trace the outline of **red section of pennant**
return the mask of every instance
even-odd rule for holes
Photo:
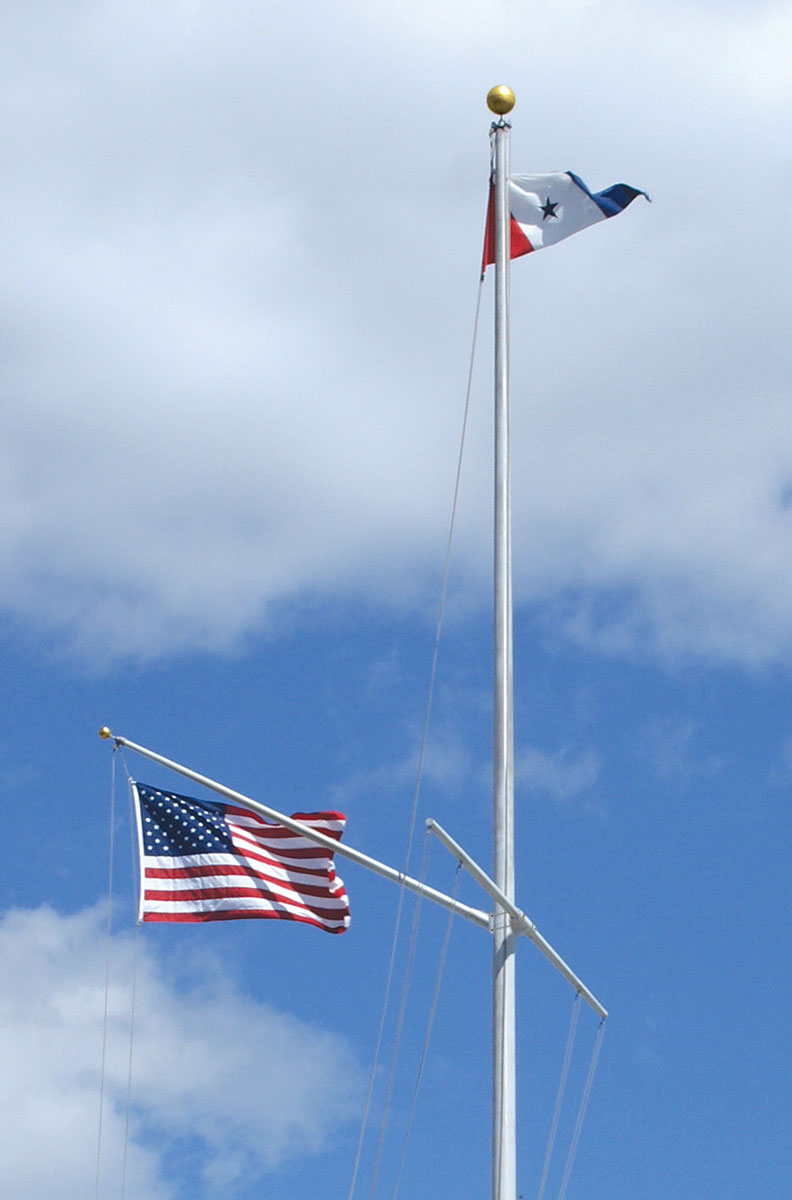
[[[495,193],[494,180],[490,184],[481,272],[483,277],[488,265],[495,263]],[[510,221],[511,249],[510,257],[513,259],[531,252],[534,248],[520,226],[512,216]]]
[[[511,253],[510,257],[513,259],[528,253],[533,252],[534,248],[520,226],[512,216],[511,219]]]

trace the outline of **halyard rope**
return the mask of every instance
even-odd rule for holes
[[[457,512],[461,475],[470,405],[476,345],[484,280],[481,277],[478,288],[461,433],[444,567],[424,721],[417,768],[404,868],[406,874],[412,852],[416,820],[436,678],[440,639],[444,615],[450,570],[451,552]],[[393,978],[395,960],[405,896],[404,889],[400,890],[382,1011],[369,1078],[357,1148],[347,1200],[353,1200],[354,1196],[371,1105],[373,1089],[378,1065]]]
[[[396,1200],[400,1184],[409,1140],[414,1122],[418,1093],[428,1051],[429,1044],[437,1008],[454,916],[453,911],[449,911],[446,923],[446,928],[439,958],[434,991],[421,1054],[416,1075],[408,1118],[399,1161],[396,1179],[390,1200]],[[457,898],[461,882],[461,863],[458,863],[452,897]]]
[[[124,1137],[121,1188],[121,1200],[125,1200],[131,1111],[134,1039],[135,1031],[138,962],[139,934],[139,924],[136,919],[133,936],[133,960],[132,983],[129,1028],[129,1042]],[[135,836],[136,824],[132,801],[132,781],[127,769],[130,800],[130,821],[131,859],[134,864],[136,858],[136,841]],[[136,904],[136,914],[139,909]]]
[[[108,1033],[110,956],[112,924],[115,804],[115,755],[111,755],[110,802],[109,806],[110,816],[108,881],[105,959],[104,1002],[100,1078],[96,1168],[95,1179],[95,1195],[98,1200],[99,1195],[103,1129],[104,1098]]]
[[[105,1103],[106,1069],[109,1023],[110,968],[111,964],[114,873],[116,797],[116,755],[120,754],[130,787],[133,782],[120,747],[115,747],[111,760],[109,856],[104,1001],[103,1025],[95,1189],[96,1200],[100,1195],[101,1164],[103,1141],[103,1118]],[[128,1065],[120,1197],[124,1200],[126,1189],[128,1154],[130,1130],[133,1056],[138,960],[138,930],[136,922],[133,945],[133,967],[129,1032]],[[135,857],[135,830],[133,821],[130,825],[133,862]]]
[[[414,908],[409,945],[402,986],[401,1002],[399,1008],[383,1109],[369,1195],[370,1200],[374,1200],[386,1133],[396,1075],[414,963],[423,897],[419,893]],[[426,830],[419,878],[421,883],[425,882],[429,853],[431,847],[429,830]]]

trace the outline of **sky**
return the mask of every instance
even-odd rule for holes
[[[792,5],[760,0],[558,0],[552,5],[476,0],[285,5],[34,0],[5,12],[2,60],[0,455],[0,786],[7,821],[0,904],[3,1176],[17,1199],[302,1200],[349,1193],[399,905],[395,887],[341,860],[353,921],[343,938],[281,921],[136,928],[126,775],[191,794],[176,776],[96,738],[101,724],[279,810],[343,809],[349,843],[399,868],[405,860],[431,670],[474,324],[489,166],[489,87],[513,87],[512,167],[518,174],[573,169],[596,191],[620,180],[647,191],[621,216],[512,266],[517,902],[611,1012],[568,1198],[788,1197],[790,1171],[789,870],[792,763],[792,443],[789,232]],[[491,858],[492,279],[485,282],[445,610],[410,870],[447,892],[456,887],[454,860],[422,831],[433,816],[488,870]],[[488,1194],[490,945],[486,932],[455,919],[399,1192],[413,1200]],[[355,1197],[393,1196],[447,922],[443,911],[406,902]],[[527,941],[518,953],[518,1193],[537,1195],[571,1011],[572,991]],[[546,1197],[557,1195],[598,1022],[582,1013]],[[416,921],[415,961],[380,1167],[377,1146],[402,984]],[[466,877],[459,897],[477,908],[488,902]]]

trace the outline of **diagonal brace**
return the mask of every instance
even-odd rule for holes
[[[430,818],[427,822],[427,827],[465,868],[469,873],[510,917],[513,930],[528,937],[604,1021],[608,1012],[561,957],[539,932],[536,926],[524,913],[512,903],[483,870],[436,821]]]

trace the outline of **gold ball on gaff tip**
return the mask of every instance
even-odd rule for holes
[[[510,112],[513,108],[515,104],[515,97],[513,92],[507,85],[497,85],[490,89],[487,95],[487,104],[490,111],[498,115],[504,115]]]

